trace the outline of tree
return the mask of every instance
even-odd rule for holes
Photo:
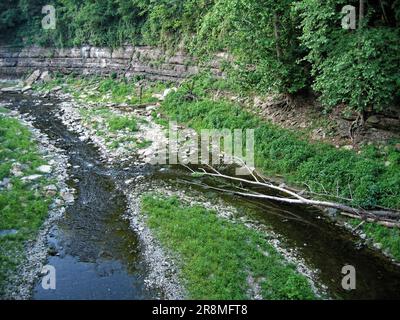
[[[306,59],[312,64],[313,88],[321,94],[321,101],[328,107],[332,107],[340,103],[344,103],[349,107],[362,113],[368,110],[379,110],[391,103],[398,92],[400,77],[400,36],[399,29],[384,23],[380,18],[383,14],[379,5],[375,7],[366,5],[366,1],[353,1],[354,5],[359,7],[359,22],[357,30],[343,30],[340,25],[340,7],[348,2],[330,0],[322,2],[317,0],[305,0],[298,3],[297,8],[300,12],[302,31],[301,42],[309,51]]]
[[[297,38],[299,34],[295,27],[296,23],[296,17],[292,15],[291,7],[294,1],[289,0],[277,1],[268,0],[256,1],[232,0],[218,0],[204,19],[199,31],[199,36],[197,40],[199,51],[214,52],[218,50],[226,50],[234,56],[234,63],[230,73],[245,86],[265,92],[295,93],[306,86],[306,78],[304,66],[297,61],[301,58],[301,51],[299,47]]]

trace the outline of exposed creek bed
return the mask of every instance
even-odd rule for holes
[[[196,199],[198,203],[218,210],[225,217],[264,231],[275,248],[298,266],[298,270],[308,276],[318,292],[333,298],[394,298],[400,296],[400,270],[381,255],[360,244],[356,238],[323,217],[319,210],[299,208],[243,199],[187,186],[181,183],[179,179],[190,179],[186,170],[176,166],[152,166],[132,157],[123,162],[107,160],[103,151],[62,122],[61,105],[69,104],[55,99],[24,95],[3,95],[0,100],[10,102],[10,107],[31,118],[32,123],[52,140],[57,147],[65,151],[70,165],[68,171],[70,187],[76,189],[75,200],[67,209],[65,214],[46,236],[51,249],[46,262],[57,268],[57,290],[51,291],[42,290],[39,278],[33,291],[33,299],[114,299],[183,298],[185,293],[177,277],[177,270],[170,256],[155,240],[138,214],[140,195],[149,190],[156,190],[165,194],[174,194],[191,203]],[[355,265],[357,273],[357,289],[347,292],[341,288],[342,268],[346,264]]]

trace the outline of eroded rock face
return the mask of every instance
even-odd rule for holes
[[[0,46],[0,74],[18,76],[32,74],[26,81],[26,85],[30,87],[36,80],[48,81],[49,75],[48,71],[56,71],[68,73],[75,72],[83,74],[90,74],[109,75],[114,73],[128,77],[141,76],[151,79],[157,80],[180,81],[191,75],[198,73],[199,69],[195,59],[188,56],[184,53],[178,52],[170,56],[158,48],[143,46],[125,46],[115,49],[100,47],[84,46],[80,48],[44,48],[36,46],[22,48],[15,48],[7,46]],[[216,60],[210,63],[210,70],[217,76],[223,76],[219,69],[220,59],[216,56]]]

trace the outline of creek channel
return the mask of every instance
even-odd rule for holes
[[[108,166],[100,158],[99,152],[93,144],[87,141],[81,141],[76,133],[71,132],[56,115],[59,111],[59,100],[51,98],[41,98],[28,95],[14,94],[1,94],[0,103],[5,103],[7,107],[33,117],[33,125],[46,134],[67,154],[70,165],[68,171],[70,179],[67,183],[76,190],[75,202],[67,208],[65,216],[51,230],[48,235],[49,252],[47,264],[54,266],[57,271],[57,290],[44,290],[39,279],[34,287],[33,299],[145,299],[162,298],[162,292],[147,290],[144,281],[149,268],[142,258],[143,248],[136,233],[129,227],[129,222],[122,218],[127,206],[127,199],[116,187],[118,181],[123,181],[142,175],[149,181],[158,181],[187,189],[187,185],[183,185],[178,181],[191,178],[186,170],[176,166],[167,166],[160,171],[160,167],[147,165],[143,166],[127,165],[121,166]],[[264,201],[255,201],[199,188],[194,189],[210,199],[218,197],[238,210],[240,214],[254,221],[277,234],[284,240],[280,243],[288,252],[295,251],[297,256],[315,273],[315,281],[326,288],[329,297],[343,299],[369,299],[400,298],[400,268],[394,265],[379,253],[366,247],[360,240],[328,219],[317,209],[283,205]],[[344,265],[352,265],[356,268],[357,290],[345,291],[341,285],[342,275],[341,270]]]

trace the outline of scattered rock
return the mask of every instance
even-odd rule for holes
[[[6,187],[6,189],[9,184],[11,180],[10,178],[5,178],[1,181],[0,182],[0,187]]]
[[[57,193],[57,187],[54,185],[50,185],[45,188],[45,192],[46,196],[48,196],[52,197],[56,195]]]
[[[381,121],[380,120],[377,116],[374,115],[369,117],[368,118],[366,121],[367,123],[372,125],[377,124]]]
[[[19,93],[21,92],[21,88],[15,87],[6,87],[8,88],[3,88],[2,87],[1,92],[8,93]]]
[[[23,175],[22,168],[21,164],[17,162],[15,163],[13,163],[11,168],[10,173],[14,176],[19,177]]]
[[[391,165],[391,162],[390,161],[386,161],[384,164],[386,168],[387,167]]]
[[[129,179],[124,181],[125,185],[127,185],[131,184],[134,180],[135,179]]]
[[[153,96],[151,97],[158,99],[159,100],[163,100],[164,98],[162,94],[158,94],[156,93],[151,95]]]
[[[51,81],[52,78],[51,77],[50,72],[46,70],[47,71],[45,71],[41,74],[40,79],[42,81],[47,82]]]
[[[172,92],[176,92],[177,90],[177,88],[175,87],[171,87],[173,88],[168,88],[164,90],[163,95],[164,98],[168,97],[166,96],[168,95]]]
[[[61,86],[57,86],[53,88],[49,91],[52,92],[57,92],[61,90],[63,88]]]
[[[66,203],[70,203],[74,202],[74,197],[72,193],[67,190],[62,190],[60,193],[61,196]]]
[[[48,174],[52,172],[52,167],[48,165],[43,165],[39,166],[36,170],[39,172],[46,174]]]
[[[351,145],[346,145],[342,147],[342,149],[347,150],[352,150],[355,148]]]
[[[34,181],[42,177],[43,176],[39,174],[36,174],[28,176],[22,178],[23,181]]]
[[[39,78],[41,75],[41,71],[39,70],[35,70],[25,81],[26,86],[30,86],[36,82]]]
[[[21,89],[21,93],[24,93],[33,89],[32,88],[31,86],[26,86]]]

